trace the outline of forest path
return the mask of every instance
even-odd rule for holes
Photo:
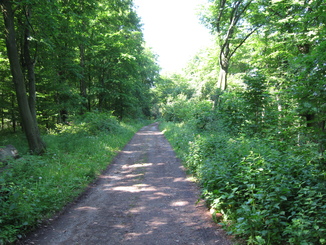
[[[154,123],[141,129],[117,156],[106,172],[101,175],[96,183],[74,204],[67,208],[65,212],[48,225],[32,234],[22,244],[65,244],[69,245],[76,244],[99,245],[104,244],[109,245],[128,244],[137,245],[170,244],[205,245],[215,244],[222,245],[231,244],[212,221],[209,213],[202,203],[196,205],[199,193],[198,189],[195,184],[187,180],[184,170],[167,140],[158,128],[158,124]]]

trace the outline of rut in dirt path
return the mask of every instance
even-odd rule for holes
[[[118,155],[105,173],[101,175],[97,183],[85,193],[83,197],[75,204],[71,206],[60,216],[47,226],[34,233],[30,237],[20,244],[42,244],[46,245],[63,244],[70,245],[74,244],[97,245],[102,244],[113,245],[124,244],[128,245],[181,244],[208,245],[212,244],[225,245],[231,244],[212,221],[209,214],[203,205],[196,205],[199,193],[195,184],[187,180],[184,170],[175,155],[170,145],[158,128],[158,124],[154,123],[141,129]]]

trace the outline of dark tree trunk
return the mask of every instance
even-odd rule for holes
[[[24,78],[20,64],[19,60],[19,56],[17,48],[16,37],[14,23],[14,16],[10,0],[1,0],[0,4],[1,4],[4,19],[5,29],[5,35],[7,51],[10,64],[11,71],[16,92],[17,99],[22,121],[22,125],[24,129],[29,146],[30,150],[33,154],[42,154],[45,150],[45,145],[40,136],[39,130],[37,125],[35,116],[31,112],[25,86]]]
[[[85,48],[84,44],[82,44],[79,46],[80,54],[80,65],[82,69],[83,73],[83,75],[80,81],[80,93],[81,95],[84,99],[83,103],[83,107],[81,110],[81,114],[83,114],[85,110],[88,106],[87,105],[87,91],[86,80],[84,76],[85,64]]]
[[[31,57],[30,52],[30,43],[29,38],[30,36],[29,21],[26,24],[24,36],[24,57],[24,62],[26,66],[27,70],[28,86],[29,98],[28,96],[29,102],[29,107],[33,117],[33,119],[36,119],[36,92],[35,77],[34,66],[34,62]],[[29,7],[26,7],[25,15],[28,21],[30,19],[31,15],[31,11]]]
[[[13,132],[16,132],[16,123],[17,125],[16,119],[17,115],[16,114],[15,105],[16,100],[14,95],[12,93],[11,98],[11,116],[12,126]]]

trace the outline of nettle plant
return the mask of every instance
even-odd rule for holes
[[[196,174],[200,179],[203,190],[203,196],[216,211],[223,213],[226,227],[233,234],[246,238],[249,244],[274,244],[281,241],[287,241],[292,244],[324,244],[326,240],[325,210],[326,204],[325,182],[316,165],[309,163],[308,159],[313,158],[308,151],[298,151],[290,150],[281,152],[260,140],[228,139],[226,135],[198,137],[191,145],[191,150],[186,163]]]

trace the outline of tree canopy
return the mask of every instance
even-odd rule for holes
[[[58,122],[67,122],[69,116],[80,114],[93,110],[110,111],[120,118],[150,116],[149,89],[158,77],[159,68],[156,62],[156,58],[149,49],[145,47],[140,21],[131,0],[127,1],[118,0],[110,1],[66,1],[58,0],[52,1],[26,0],[15,1],[3,0],[1,4],[4,18],[0,21],[3,31],[0,47],[1,60],[0,71],[2,78],[0,82],[1,118],[1,128],[15,128],[26,117],[25,112],[30,110],[30,116],[35,118],[40,126],[49,128]],[[9,41],[10,47],[6,50],[5,37],[9,38],[8,34],[14,34]],[[14,92],[14,84],[17,85],[17,81],[21,81],[18,86],[21,89]],[[12,54],[8,52],[17,52],[16,57],[11,61]],[[21,71],[20,79],[16,79],[17,70]],[[14,69],[9,72],[9,62]],[[10,19],[12,26],[8,26],[8,16]],[[30,126],[24,125],[26,132]]]

